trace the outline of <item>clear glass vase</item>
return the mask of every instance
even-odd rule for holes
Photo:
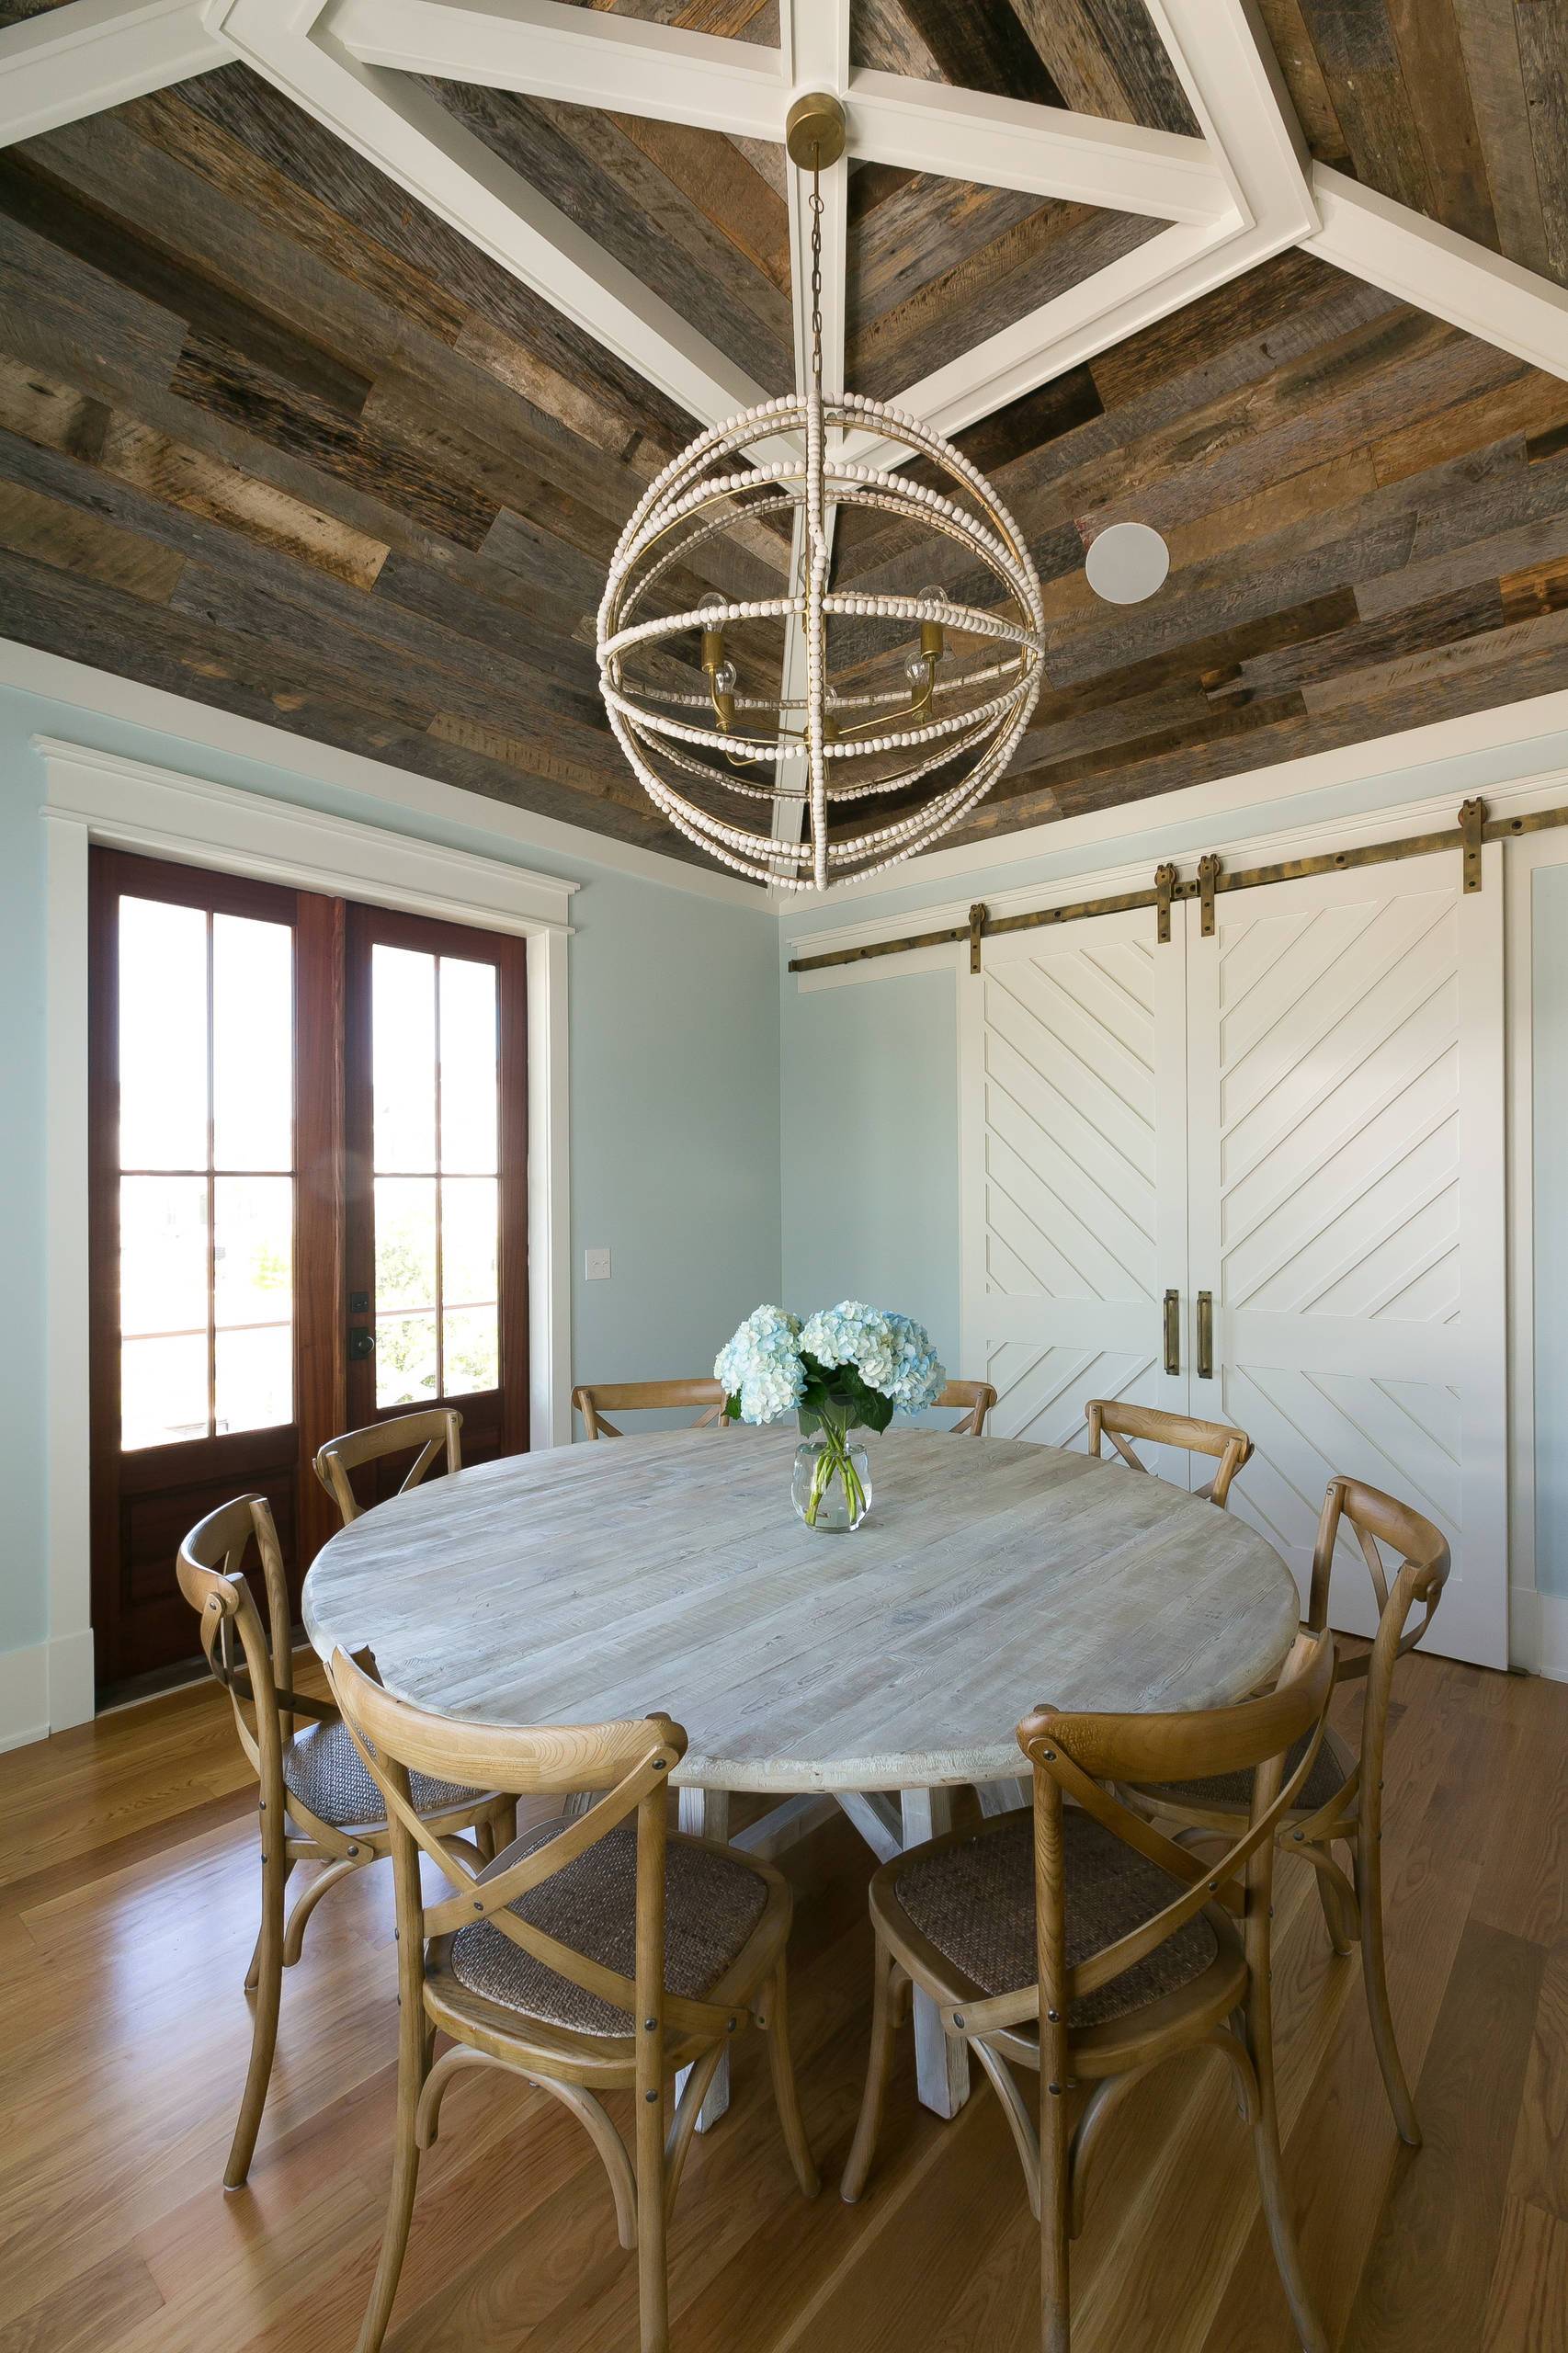
[[[825,1427],[801,1441],[794,1457],[791,1494],[794,1509],[808,1526],[823,1533],[850,1532],[862,1523],[870,1506],[872,1487],[866,1448],[851,1441],[846,1430]]]

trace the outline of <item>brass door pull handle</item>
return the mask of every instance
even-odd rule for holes
[[[1180,1293],[1175,1289],[1167,1289],[1164,1295],[1164,1370],[1168,1375],[1177,1375],[1180,1370]]]
[[[1197,1297],[1197,1370],[1199,1378],[1207,1380],[1213,1378],[1213,1300],[1211,1291],[1200,1290]]]

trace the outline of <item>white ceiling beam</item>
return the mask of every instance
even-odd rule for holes
[[[1568,380],[1568,290],[1320,164],[1312,175],[1323,227],[1304,243],[1304,249],[1541,369]]]
[[[492,87],[761,140],[779,141],[785,103],[780,51],[550,0],[339,0],[324,25],[360,63]]]
[[[204,0],[68,0],[68,4],[0,31],[0,147],[24,141],[231,62],[233,51],[204,23]]]
[[[911,170],[1177,222],[1211,223],[1231,210],[1232,195],[1216,155],[1203,140],[1101,120],[1042,105],[965,91],[862,69],[848,83],[849,140],[855,155]]]
[[[240,56],[399,185],[705,426],[765,399],[763,389],[439,106],[430,94],[406,76],[364,66],[327,33],[313,34],[323,0],[213,0],[212,22]]]
[[[1179,76],[1203,136],[1211,142],[1238,208],[1261,226],[1300,239],[1319,225],[1310,184],[1310,157],[1278,62],[1251,0],[1146,0],[1149,14]]]

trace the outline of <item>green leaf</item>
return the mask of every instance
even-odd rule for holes
[[[741,1415],[741,1399],[739,1391],[726,1396],[724,1407],[726,1418],[732,1421],[739,1421]]]

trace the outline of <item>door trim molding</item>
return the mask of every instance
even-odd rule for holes
[[[48,1532],[48,1729],[57,1732],[93,1715],[88,1492],[80,1471],[88,1416],[88,847],[96,843],[521,936],[527,940],[528,1007],[530,1435],[536,1448],[569,1442],[571,1379],[567,976],[570,899],[578,883],[44,735],[33,740],[44,761],[46,1056],[45,1427]]]

